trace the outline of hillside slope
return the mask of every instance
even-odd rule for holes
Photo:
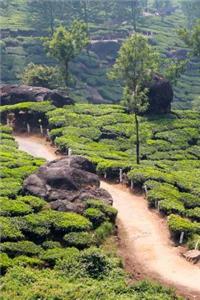
[[[121,89],[119,83],[109,82],[106,77],[107,70],[114,61],[116,57],[121,41],[132,32],[132,26],[130,22],[125,19],[112,21],[113,17],[105,13],[102,6],[92,16],[89,24],[93,43],[89,46],[90,51],[84,53],[71,64],[72,72],[77,79],[76,88],[72,87],[72,93],[77,100],[83,102],[87,101],[95,103],[111,102],[115,102],[119,100],[121,96]],[[52,65],[54,62],[46,56],[39,37],[48,33],[42,24],[39,31],[34,25],[37,20],[37,15],[31,14],[32,22],[30,22],[30,16],[29,7],[26,0],[12,0],[6,10],[2,4],[1,12],[2,16],[1,20],[2,36],[2,82],[18,82],[23,69],[30,62]],[[164,19],[154,14],[148,14],[140,20],[138,25],[139,31],[150,36],[150,40],[166,57],[181,57],[185,58],[185,47],[178,37],[176,31],[179,26],[185,26],[186,22],[185,18],[181,10],[178,8],[173,10],[171,15],[166,15]],[[174,108],[179,109],[190,109],[193,105],[192,101],[199,103],[197,98],[200,92],[200,84],[199,77],[200,61],[196,58],[192,58],[188,65],[186,70],[179,80],[175,91]],[[177,0],[173,0],[174,7],[177,7]]]

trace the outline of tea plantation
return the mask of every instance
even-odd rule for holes
[[[1,282],[1,299],[5,300],[12,299],[18,300],[25,299],[55,299],[83,300],[106,299],[152,299],[156,294],[156,299],[164,299],[168,300],[179,299],[172,290],[164,288],[157,284],[148,282],[140,282],[135,285],[127,285],[126,280],[127,275],[123,271],[121,263],[119,259],[102,249],[101,245],[106,238],[112,233],[117,211],[113,208],[97,200],[88,200],[84,215],[74,213],[53,211],[49,208],[47,202],[43,199],[29,195],[23,195],[22,186],[23,179],[36,170],[44,161],[40,159],[36,159],[17,149],[17,145],[8,126],[0,125],[1,137],[0,151],[1,157],[1,184],[0,201],[1,245],[0,264],[2,277]]]
[[[176,111],[168,115],[162,116],[156,116],[140,117],[141,165],[136,165],[135,158],[135,132],[133,115],[125,113],[124,108],[116,105],[99,105],[77,104],[74,106],[68,106],[50,111],[47,114],[51,130],[50,135],[55,144],[62,152],[67,152],[70,147],[74,154],[78,154],[86,156],[96,164],[99,174],[106,176],[109,179],[119,179],[119,173],[120,167],[127,176],[128,182],[140,188],[146,186],[147,192],[147,199],[151,208],[158,208],[161,213],[168,216],[168,224],[175,241],[179,241],[180,233],[184,232],[184,240],[191,248],[195,247],[196,243],[200,237],[200,184],[199,180],[200,176],[200,113],[189,111]]]

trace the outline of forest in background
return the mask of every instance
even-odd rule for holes
[[[108,82],[106,74],[108,69],[114,62],[122,41],[135,30],[148,36],[150,43],[166,57],[175,61],[180,60],[185,60],[190,51],[179,37],[176,30],[180,27],[191,28],[195,21],[200,15],[198,1],[193,0],[188,7],[183,5],[183,1],[174,0],[166,1],[140,1],[140,5],[134,9],[134,1],[119,1],[113,0],[108,2],[104,1],[45,1],[10,0],[1,2],[1,29],[2,39],[1,43],[2,49],[2,72],[1,76],[2,82],[11,83],[19,82],[23,70],[29,63],[55,65],[55,61],[48,57],[42,45],[41,36],[51,35],[58,25],[69,26],[74,18],[82,20],[87,24],[88,32],[92,41],[87,50],[71,62],[70,67],[74,77],[70,89],[72,96],[79,102],[106,103],[113,103],[119,101],[121,97],[121,86],[119,82]],[[174,86],[174,97],[173,108],[184,109],[199,108],[199,76],[200,61],[198,57],[190,56],[185,70]]]

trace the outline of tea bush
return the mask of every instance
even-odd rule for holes
[[[87,208],[84,212],[84,216],[90,220],[93,224],[94,228],[98,227],[105,219],[105,217],[104,213],[100,212],[102,211],[96,208],[94,208],[90,207],[92,208]]]
[[[66,234],[63,238],[65,242],[66,246],[71,247],[75,247],[79,249],[83,249],[92,245],[93,244],[95,244],[95,238],[94,234],[92,234],[88,232],[73,232]]]
[[[28,214],[32,212],[32,208],[27,204],[22,201],[18,200],[12,200],[5,197],[1,197],[3,198],[0,198],[0,215],[5,216],[11,216],[24,215]]]
[[[30,241],[19,241],[17,242],[5,242],[1,244],[1,249],[2,251],[7,253],[8,255],[12,257],[20,255],[34,256],[39,254],[42,250],[43,249],[39,246]]]

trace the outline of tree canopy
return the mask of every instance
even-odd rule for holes
[[[44,44],[47,50],[47,53],[58,61],[59,64],[62,71],[63,76],[67,85],[69,82],[69,62],[81,53],[82,50],[88,45],[89,41],[87,30],[87,26],[85,23],[75,20],[72,24],[69,29],[64,28],[66,27],[60,26],[58,27],[51,38],[46,40]]]

